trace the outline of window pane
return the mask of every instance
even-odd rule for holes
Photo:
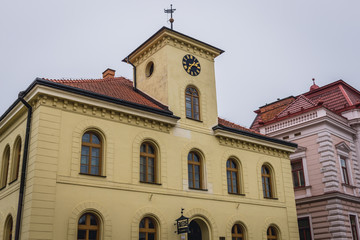
[[[82,142],[86,142],[89,143],[90,141],[90,134],[89,133],[85,133],[82,138]]]
[[[93,157],[91,161],[91,165],[94,166],[99,166],[99,158],[97,158]]]
[[[89,150],[90,148],[86,146],[82,146],[82,150],[81,154],[83,155],[87,155],[88,157],[89,153]]]
[[[78,230],[78,235],[77,239],[80,240],[85,240],[86,238],[86,230]]]
[[[88,160],[89,160],[88,156],[81,156],[81,164],[88,164]]]
[[[81,165],[80,172],[83,173],[88,173],[88,166],[86,165]]]
[[[100,149],[98,148],[92,148],[92,156],[95,157],[99,157],[100,153]]]
[[[194,158],[195,163],[196,162],[199,162],[199,157],[195,154],[193,154]]]
[[[145,153],[146,151],[146,145],[144,144],[142,144],[140,150],[140,151]]]
[[[156,153],[155,152],[154,148],[150,145],[148,145],[148,153],[152,154]]]
[[[97,167],[92,167],[91,170],[91,174],[95,175],[99,175],[99,168]]]
[[[139,233],[139,240],[146,240],[146,236],[145,233]]]
[[[100,140],[99,139],[96,135],[92,135],[92,143],[96,144],[100,144]]]
[[[346,163],[344,159],[341,159],[341,165],[342,167],[346,167]]]
[[[139,225],[139,228],[145,228],[145,219],[142,219]]]
[[[232,192],[231,189],[232,191],[231,186],[231,172],[229,171],[227,171],[227,177],[228,191],[229,192],[231,193]]]
[[[89,233],[89,240],[97,240],[97,231],[95,230],[90,230]]]
[[[302,169],[302,162],[295,162],[291,164],[292,170],[297,170]]]
[[[90,215],[90,225],[97,225],[97,220],[95,216],[94,215]]]
[[[154,229],[155,227],[155,226],[152,220],[150,219],[148,219],[149,224],[149,228]]]
[[[78,224],[81,225],[85,225],[86,217],[86,215],[83,215],[79,220]]]
[[[148,240],[155,240],[155,234],[149,233],[148,238]]]

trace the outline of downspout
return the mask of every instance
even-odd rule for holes
[[[21,223],[23,206],[24,195],[25,185],[26,172],[28,155],[28,149],[30,132],[32,113],[32,108],[28,102],[27,102],[23,99],[24,95],[24,92],[20,92],[18,96],[18,99],[27,107],[28,111],[25,140],[24,147],[23,158],[21,176],[20,189],[19,196],[17,213],[15,231],[15,240],[19,240]]]
[[[131,66],[132,64],[133,69],[133,73],[134,83],[134,90],[137,91],[136,76],[136,66],[135,66],[129,61],[129,57],[125,58],[128,60],[126,60]]]

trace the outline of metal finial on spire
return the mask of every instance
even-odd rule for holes
[[[173,13],[176,9],[173,9],[172,7],[172,3],[170,6],[170,9],[164,9],[164,13],[170,13],[171,14],[171,18],[169,20],[171,24],[171,29],[173,29],[173,24],[174,20],[172,15]]]
[[[313,84],[314,86],[315,84],[315,78],[312,78]]]

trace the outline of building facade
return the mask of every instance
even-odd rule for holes
[[[164,27],[123,60],[134,66],[134,81],[115,76],[115,71],[110,69],[103,72],[103,78],[86,80],[66,80],[36,79],[19,97],[0,119],[1,182],[0,199],[0,239],[10,239],[129,239],[152,240],[181,239],[196,240],[241,239],[298,239],[296,211],[292,184],[289,154],[295,151],[296,144],[268,137],[217,117],[217,108],[214,69],[214,58],[224,51]],[[177,234],[175,222],[184,208],[184,216],[189,218],[189,234]]]
[[[292,96],[261,107],[256,111],[257,116],[251,127],[266,135],[284,140],[289,140],[298,144],[297,152],[290,155],[299,226],[300,239],[359,239],[359,220],[360,208],[359,189],[360,185],[359,154],[360,92],[342,80],[340,80],[319,88],[314,82],[309,91],[296,97]]]

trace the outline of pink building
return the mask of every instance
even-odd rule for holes
[[[360,171],[359,167],[360,145],[360,92],[342,80],[339,80],[322,87],[312,84],[310,91],[297,96],[292,96],[261,107],[256,111],[257,115],[251,128],[269,136],[298,143],[299,147],[295,153],[291,155],[292,172],[300,233],[300,239],[359,239],[360,189]]]

